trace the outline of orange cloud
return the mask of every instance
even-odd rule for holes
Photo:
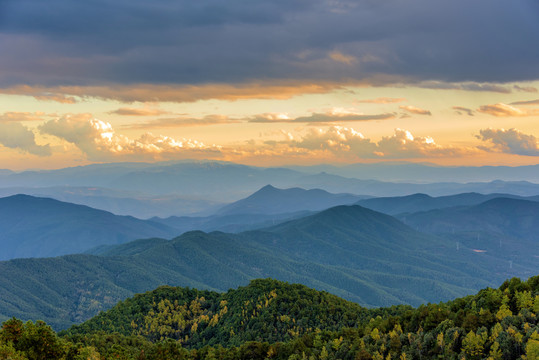
[[[49,116],[53,116],[53,114],[46,114],[43,112],[6,112],[0,115],[0,122],[21,122],[40,121],[44,120],[45,117]]]
[[[423,109],[413,106],[409,106],[401,105],[403,106],[399,106],[399,108],[413,114],[422,115],[431,115],[431,112],[428,110]]]
[[[70,86],[44,87],[23,85],[0,89],[0,94],[26,95],[36,97],[46,93],[49,98],[57,97],[59,98],[66,97],[95,98],[114,100],[127,103],[136,102],[191,102],[214,99],[231,101],[253,99],[289,99],[295,96],[305,94],[321,94],[330,92],[337,89],[342,89],[349,84],[333,82],[318,82],[314,83],[298,81],[282,81],[274,82],[239,84],[167,85],[139,84],[128,85],[96,86]],[[352,85],[362,85],[358,81]]]
[[[208,146],[196,140],[188,139],[175,139],[167,136],[148,133],[142,134],[138,139],[132,139],[116,133],[111,124],[94,118],[90,119],[79,119],[68,116],[49,121],[38,127],[41,133],[55,136],[75,145],[92,160],[107,160],[132,157],[158,159],[165,157],[175,157],[208,154],[215,155],[220,152],[220,148],[214,145]]]
[[[531,156],[539,156],[539,139],[532,135],[525,134],[518,130],[513,128],[507,130],[503,129],[494,129],[490,128],[480,130],[480,134],[476,137],[492,145],[488,147],[481,146],[480,148],[484,150],[489,151]]]
[[[329,53],[329,57],[333,60],[347,65],[351,65],[357,62],[357,58],[353,56],[344,54],[338,51],[334,51]]]
[[[275,123],[279,122],[294,123],[328,123],[352,121],[386,120],[395,118],[395,114],[388,113],[378,114],[365,114],[338,108],[335,108],[324,113],[312,113],[311,115],[295,118],[291,118],[286,114],[280,114],[268,113],[255,116],[248,121],[250,122],[265,123]]]
[[[147,108],[143,109],[131,108],[121,108],[117,109],[108,113],[113,114],[125,116],[156,116],[164,114],[167,114],[168,112],[158,109],[151,109]]]
[[[384,137],[377,142],[371,140],[352,128],[337,126],[332,126],[326,129],[311,129],[304,135],[298,136],[288,133],[284,133],[287,139],[279,142],[268,142],[269,145],[287,145],[291,147],[315,151],[323,151],[332,153],[339,156],[354,156],[358,158],[386,158],[390,159],[409,158],[450,157],[477,154],[479,150],[472,148],[445,146],[437,145],[433,138],[414,136],[410,131],[396,128],[393,135]]]
[[[51,155],[50,144],[42,145],[38,145],[35,140],[35,136],[34,132],[18,122],[10,122],[8,123],[0,123],[0,144],[8,148],[17,149],[20,151],[40,156],[47,156]]]
[[[125,127],[133,129],[155,128],[172,127],[195,126],[203,126],[219,124],[236,123],[241,121],[237,119],[233,119],[223,115],[209,115],[202,118],[179,117],[175,118],[164,118],[144,123],[138,124],[132,124]]]
[[[539,109],[527,110],[523,110],[508,104],[500,103],[496,103],[498,104],[486,105],[481,106],[477,111],[494,116],[498,117],[525,116],[534,116],[539,114]]]
[[[384,97],[381,97],[374,99],[357,100],[354,102],[359,103],[367,103],[382,104],[397,103],[406,101],[406,98],[394,98]]]
[[[73,104],[77,103],[77,100],[73,97],[60,94],[33,94],[35,95],[30,95],[33,96],[36,100],[45,101],[53,101],[58,102],[64,104]]]
[[[442,146],[437,144],[432,137],[421,137],[412,135],[411,131],[397,128],[392,136],[384,137],[377,143],[378,150],[376,154],[382,157],[391,158],[410,158],[433,157],[448,157],[468,155],[472,153],[477,153],[476,149],[460,148],[452,146]]]

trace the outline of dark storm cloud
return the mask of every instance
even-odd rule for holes
[[[295,79],[309,81],[384,79],[388,80],[462,82],[501,82],[539,79],[539,48],[529,40],[539,35],[539,6],[535,0],[478,0],[474,1],[384,0],[380,1],[296,0],[253,1],[247,0],[151,1],[0,0],[0,86],[19,84],[42,85],[96,85],[100,84],[159,83],[163,84],[238,83],[255,80]]]

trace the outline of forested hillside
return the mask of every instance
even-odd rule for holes
[[[4,323],[0,332],[0,357],[15,359],[281,359],[473,359],[536,360],[539,355],[539,275],[523,282],[515,278],[507,281],[498,289],[486,288],[473,295],[443,303],[422,305],[415,309],[408,306],[396,306],[389,308],[365,309],[324,292],[318,292],[301,285],[293,285],[268,279],[252,281],[248,286],[222,293],[183,288],[163,287],[127,300],[82,325],[73,327],[59,337],[43,322],[33,323],[12,319]]]
[[[78,255],[41,259],[17,259],[0,263],[0,317],[0,321],[16,316],[26,320],[43,319],[59,330],[83,321],[133,294],[150,290],[164,284],[222,291],[247,284],[251,279],[270,277],[285,281],[301,283],[319,290],[324,290],[365,306],[388,306],[398,304],[411,304],[416,306],[428,302],[438,302],[469,294],[487,286],[497,286],[506,278],[518,275],[526,277],[537,273],[533,266],[523,267],[515,263],[512,269],[508,263],[486,254],[474,252],[464,246],[457,252],[454,242],[419,233],[390,216],[357,206],[339,206],[313,215],[265,229],[237,234],[190,232],[172,240],[154,239],[141,240],[105,249],[98,256]]]

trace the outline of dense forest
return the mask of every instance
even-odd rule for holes
[[[24,323],[14,318],[4,322],[0,331],[0,359],[7,359],[299,359],[504,359],[539,359],[539,275],[522,282],[517,277],[507,281],[498,289],[486,288],[476,294],[444,303],[423,305],[417,308],[407,306],[367,309],[324,292],[319,292],[300,285],[293,285],[269,279],[252,281],[248,286],[222,293],[183,288],[162,287],[126,300],[109,310],[84,323],[57,334],[42,321]]]

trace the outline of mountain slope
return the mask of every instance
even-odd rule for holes
[[[487,254],[476,253],[464,247],[456,252],[453,242],[419,233],[389,216],[356,206],[338,206],[311,216],[284,223],[271,228],[237,234],[189,232],[170,241],[159,239],[141,240],[103,249],[101,256],[75,255],[49,259],[22,259],[0,262],[0,274],[10,274],[0,278],[0,320],[15,316],[27,319],[44,319],[56,328],[64,328],[72,323],[87,319],[133,293],[147,291],[164,284],[222,291],[247,283],[250,279],[271,277],[281,280],[300,283],[321,290],[325,290],[363,305],[374,306],[408,303],[416,305],[427,302],[437,302],[470,293],[477,289],[497,284],[507,277],[539,271],[536,264],[524,267],[517,264],[512,268]]]
[[[254,280],[247,286],[221,293],[185,288],[164,287],[130,298],[80,325],[74,326],[62,333],[71,339],[87,339],[103,333],[117,333],[123,336],[141,336],[154,343],[168,339],[178,341],[184,348],[200,348],[206,346],[239,346],[249,341],[272,343],[310,338],[302,346],[312,346],[314,336],[320,349],[321,335],[346,329],[340,338],[360,335],[368,343],[377,344],[377,335],[384,333],[398,339],[399,333],[412,332],[399,340],[400,347],[393,341],[389,349],[398,350],[404,344],[412,344],[411,335],[431,331],[437,335],[451,329],[452,336],[457,329],[458,336],[449,337],[445,341],[455,341],[460,334],[463,338],[471,329],[474,333],[484,326],[491,328],[491,343],[498,339],[503,344],[503,337],[498,338],[502,330],[512,327],[513,333],[519,328],[530,336],[537,321],[530,312],[539,306],[534,297],[539,294],[539,277],[535,276],[524,283],[515,278],[505,281],[499,289],[488,288],[468,297],[453,299],[446,303],[424,305],[415,310],[408,306],[374,309],[366,309],[332,295],[296,284],[290,284],[270,279]],[[441,350],[434,340],[438,337],[431,335],[423,340],[432,356]],[[338,350],[340,342],[334,341],[333,349]],[[502,321],[503,328],[499,321],[508,317],[510,321]],[[328,338],[339,340],[339,335]],[[509,348],[515,345],[509,343],[504,346]],[[360,331],[350,331],[353,327]]]
[[[300,212],[275,214],[247,214],[217,215],[205,217],[178,217],[174,216],[166,218],[155,218],[148,219],[154,222],[163,224],[172,228],[177,229],[178,233],[183,233],[189,231],[199,230],[207,232],[218,231],[236,233],[251,230],[263,228],[294,219],[310,215],[314,212],[307,211],[298,211]]]
[[[82,324],[56,335],[44,322],[24,322],[18,319],[10,319],[3,324],[0,333],[0,357],[14,359],[161,359],[197,359],[204,360],[227,359],[404,359],[537,359],[539,355],[539,326],[536,314],[539,309],[539,275],[524,281],[514,278],[507,280],[498,288],[486,288],[473,295],[441,303],[423,305],[415,309],[409,306],[395,306],[388,308],[365,309],[324,292],[319,292],[301,285],[285,283],[269,279],[254,280],[247,286],[222,293],[165,286],[130,298]]]
[[[223,204],[212,201],[185,196],[178,196],[171,194],[166,196],[130,191],[117,190],[93,186],[89,187],[59,186],[52,187],[18,187],[0,188],[0,198],[20,194],[24,194],[36,197],[44,197],[71,203],[88,206],[93,208],[111,212],[117,215],[125,215],[145,219],[157,216],[163,217],[189,215],[205,211],[212,212]]]
[[[24,195],[16,195],[5,198],[0,198],[0,243],[2,247],[0,254],[0,260],[22,257],[43,257],[79,253],[99,245],[110,244],[118,244],[144,237],[171,237],[178,234],[176,230],[165,225],[125,216],[117,216],[108,212],[46,198],[40,198]]]
[[[496,232],[512,236],[534,240],[539,240],[539,234],[536,230],[539,223],[539,202],[518,199],[504,198],[496,198],[474,206],[463,207],[463,206],[405,215],[406,222],[414,226],[420,226],[424,231],[441,233],[444,232],[450,232],[454,229],[461,231],[482,231]]]
[[[474,206],[449,208],[403,215],[401,219],[409,225],[422,231],[440,235],[449,238],[477,251],[495,255],[511,263],[527,265],[536,264],[539,256],[539,235],[537,228],[539,221],[539,202],[518,199],[502,198],[496,198]]]
[[[152,341],[158,341],[168,337],[177,340],[185,347],[200,347],[207,345],[237,346],[246,341],[267,341],[271,343],[279,341],[287,341],[316,329],[338,330],[344,327],[352,327],[366,320],[368,311],[356,304],[344,300],[326,292],[320,292],[302,285],[285,283],[269,279],[251,281],[248,286],[221,293],[185,288],[161,287],[153,291],[137,295],[118,304],[114,308],[102,313],[80,325],[72,327],[64,333],[73,336],[79,334],[90,334],[102,331],[116,332],[123,335],[140,335]],[[268,326],[261,327],[262,322]]]

